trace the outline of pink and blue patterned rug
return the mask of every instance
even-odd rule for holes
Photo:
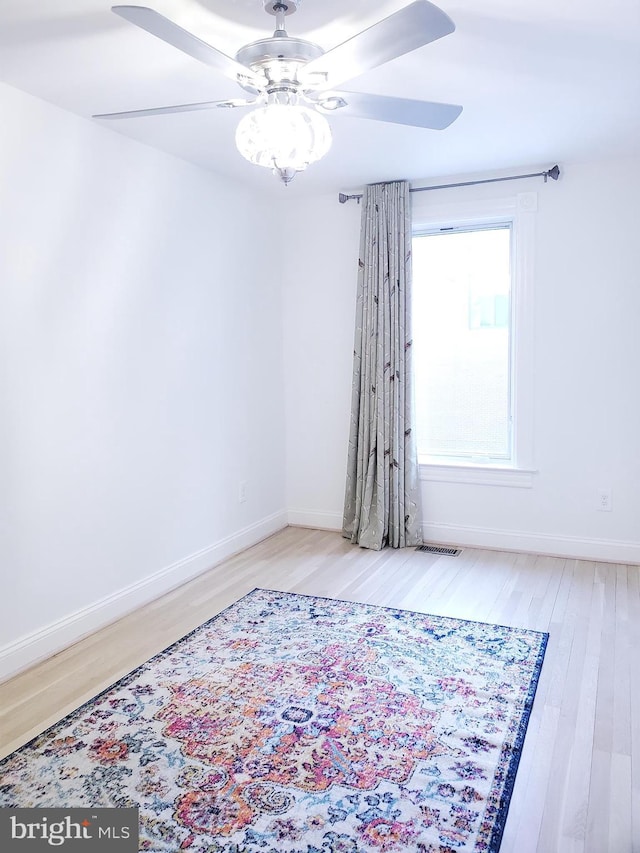
[[[498,851],[547,640],[544,633],[329,599],[256,589],[4,760],[0,765],[0,807],[140,806],[140,849],[160,853],[389,853],[456,853]]]

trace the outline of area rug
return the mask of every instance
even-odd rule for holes
[[[402,851],[437,853],[498,851],[547,639],[543,633],[329,599],[256,589],[0,763],[0,805],[17,807],[140,806],[140,850],[162,853],[360,853]]]

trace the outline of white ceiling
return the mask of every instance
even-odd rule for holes
[[[380,94],[463,104],[463,115],[446,131],[433,131],[336,116],[331,118],[334,140],[329,156],[298,176],[286,191],[268,171],[245,163],[234,147],[234,133],[241,111],[217,110],[101,123],[106,127],[267,192],[303,194],[328,189],[353,189],[369,182],[398,178],[421,179],[538,164],[543,168],[565,162],[633,155],[640,151],[640,3],[635,0],[443,0],[438,4],[456,22],[455,33],[353,80],[344,88]],[[243,92],[224,77],[113,14],[108,0],[0,0],[0,80],[88,119],[96,113],[243,96]],[[231,56],[246,42],[272,35],[274,18],[265,14],[259,0],[139,0]],[[287,19],[288,34],[304,37],[328,49],[407,4],[410,0],[304,0],[297,13]]]

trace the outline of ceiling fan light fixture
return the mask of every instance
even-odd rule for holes
[[[236,130],[236,144],[240,153],[251,163],[272,169],[286,185],[294,177],[296,172],[304,170],[310,164],[319,160],[327,154],[331,145],[331,131],[328,121],[315,110],[300,104],[282,103],[270,103],[265,106],[254,110],[243,117]]]
[[[206,109],[261,106],[246,116],[236,128],[237,149],[251,163],[271,169],[287,185],[299,171],[325,156],[331,145],[331,131],[324,114],[343,111],[355,119],[369,119],[412,127],[443,130],[459,116],[462,106],[335,90],[345,82],[452,33],[456,29],[453,21],[429,0],[416,0],[327,51],[320,46],[303,38],[288,36],[285,18],[295,12],[302,0],[262,0],[266,12],[277,19],[272,37],[258,39],[240,47],[234,58],[214,47],[149,7],[133,5],[116,5],[112,10],[125,20],[223,74],[251,94],[251,99],[200,102],[100,114],[93,118],[110,119],[161,115]]]

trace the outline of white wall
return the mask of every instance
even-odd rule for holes
[[[640,193],[640,159],[626,161],[563,166],[560,182],[544,185],[540,180],[438,191],[438,201],[493,198],[534,189],[538,194],[535,270],[535,401],[534,455],[537,472],[532,489],[433,482],[423,482],[423,522],[429,539],[606,559],[640,561],[640,454],[636,451],[640,429],[640,399],[636,390],[640,357],[640,241],[638,237],[637,200]],[[296,225],[296,243],[290,252],[285,277],[285,367],[287,402],[287,501],[292,522],[339,528],[341,519],[348,425],[359,209],[355,203],[340,206],[334,194],[292,204],[288,214]],[[600,487],[613,489],[613,512],[596,512],[596,491]]]
[[[339,205],[336,193],[291,203],[285,214],[286,231],[292,235],[284,255],[284,345],[287,440],[287,503],[290,523],[338,529],[341,525],[347,453],[355,311],[356,277],[359,247],[360,209],[355,203]]]
[[[44,654],[199,571],[284,524],[284,416],[281,339],[282,315],[277,249],[263,227],[272,207],[243,189],[0,84],[0,527],[0,674]],[[247,503],[238,503],[238,483],[248,480]]]

